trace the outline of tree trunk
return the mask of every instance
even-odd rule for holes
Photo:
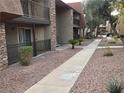
[[[79,45],[81,45],[81,42],[79,42]]]
[[[75,49],[75,45],[72,45],[72,49]]]
[[[87,27],[83,27],[83,38],[85,38],[85,28]]]
[[[116,28],[113,24],[114,23],[111,23],[111,27],[114,33],[114,34],[118,35]]]

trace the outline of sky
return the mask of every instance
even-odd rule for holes
[[[65,3],[69,3],[82,1],[83,0],[61,0],[65,2]]]

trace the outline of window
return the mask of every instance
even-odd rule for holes
[[[19,33],[19,44],[23,45],[27,45],[27,46],[31,45],[31,29],[24,28],[20,28],[18,29]]]

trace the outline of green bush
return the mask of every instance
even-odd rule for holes
[[[111,40],[108,41],[109,44],[116,44],[117,40],[118,42],[119,37],[117,35],[113,35],[115,36],[112,36]]]
[[[104,56],[113,56],[113,54],[110,48],[108,47],[104,53]]]
[[[116,80],[113,80],[109,82],[106,88],[109,93],[122,93],[123,89],[124,89],[123,85]]]
[[[22,46],[24,47],[20,47],[19,50],[19,54],[20,64],[26,66],[30,65],[30,63],[32,59],[33,51],[32,46]]]
[[[115,35],[111,37],[116,41],[120,38],[116,35]]]
[[[72,46],[72,49],[74,49],[76,44],[78,43],[78,40],[69,40],[69,42]]]

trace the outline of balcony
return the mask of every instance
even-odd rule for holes
[[[20,17],[16,18],[10,21],[15,22],[26,23],[33,24],[31,23],[38,24],[44,24],[48,25],[50,23],[49,16],[49,8],[47,4],[42,2],[42,0],[36,0],[38,1],[32,0],[20,0],[22,9],[23,11],[23,15]]]
[[[73,23],[75,27],[80,27],[80,20],[76,19],[75,20],[74,18]]]
[[[24,16],[31,17],[33,17],[43,19],[47,19],[48,21],[49,17],[49,8],[42,3],[36,2],[37,1],[27,0],[21,0],[22,9],[24,14]]]

